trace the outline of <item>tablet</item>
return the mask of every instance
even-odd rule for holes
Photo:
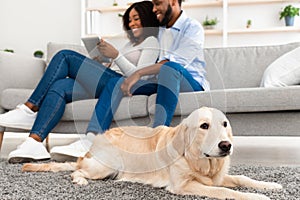
[[[99,37],[97,36],[92,36],[88,37],[83,37],[82,40],[87,51],[92,59],[98,58],[96,60],[100,61],[101,62],[110,62],[110,59],[101,54],[98,49],[97,46],[101,41]]]

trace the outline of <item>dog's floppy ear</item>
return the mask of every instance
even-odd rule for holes
[[[181,156],[184,154],[185,150],[185,143],[187,135],[187,126],[183,125],[184,124],[180,124],[174,128],[175,133],[173,138],[172,139],[171,143],[168,147],[168,153],[169,155],[173,155],[174,157]]]
[[[198,126],[199,120],[198,121],[199,117],[199,116],[198,112],[195,111],[193,112],[186,118],[180,123],[183,125],[188,127],[192,127],[190,128]]]
[[[194,111],[186,118],[181,122],[182,124],[183,125],[184,125],[190,128],[199,128],[200,118],[202,112],[210,108],[206,107],[202,107]]]

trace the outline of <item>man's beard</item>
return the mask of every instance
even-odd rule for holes
[[[171,6],[169,5],[168,4],[168,8],[163,19],[159,24],[161,26],[167,26],[167,25],[169,22],[171,18],[172,10]]]

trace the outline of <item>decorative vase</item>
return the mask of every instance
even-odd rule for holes
[[[285,22],[286,26],[293,26],[294,24],[294,17],[288,16],[285,17]]]

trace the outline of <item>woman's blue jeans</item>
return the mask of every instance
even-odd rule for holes
[[[64,112],[66,104],[73,101],[85,99],[98,98],[109,80],[113,78],[120,78],[122,75],[104,66],[99,63],[71,50],[62,50],[55,55],[51,61],[38,85],[28,100],[31,103],[39,107],[39,111],[31,132],[40,136],[43,141],[46,138],[50,132],[59,122]]]
[[[152,81],[140,80],[133,86],[131,91],[133,95],[149,95],[157,93],[156,106],[153,127],[161,125],[169,126],[172,120],[178,101],[179,92],[203,91],[202,87],[191,75],[188,71],[179,64],[174,62],[166,62],[161,68],[157,78],[157,82]],[[123,96],[123,92],[121,91],[120,87],[124,80],[123,76],[110,79],[101,94],[92,117],[89,127],[90,130],[97,130],[100,134],[109,128],[113,118],[113,116],[117,109]]]

